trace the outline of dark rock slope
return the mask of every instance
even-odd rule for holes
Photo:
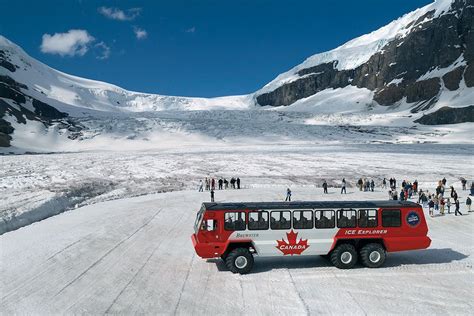
[[[447,90],[457,90],[463,78],[467,87],[474,87],[474,0],[454,0],[449,13],[433,18],[434,11],[429,12],[417,20],[412,22],[412,30],[406,37],[396,38],[384,46],[382,50],[372,56],[368,61],[354,69],[340,71],[336,69],[337,60],[298,71],[299,79],[283,85],[270,92],[261,94],[256,97],[258,104],[263,106],[267,105],[274,106],[289,105],[300,99],[308,97],[328,88],[341,88],[350,85],[374,91],[374,101],[381,105],[387,106],[395,104],[405,97],[408,103],[414,103],[412,113],[428,109],[436,102],[443,85]],[[436,68],[446,68],[459,60],[460,65],[442,76],[420,80],[420,76]],[[396,83],[391,83],[394,79]]]

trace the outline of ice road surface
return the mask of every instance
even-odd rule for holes
[[[246,314],[367,314],[376,315],[392,313],[403,314],[470,314],[474,306],[472,257],[473,253],[473,215],[428,218],[429,234],[433,241],[430,249],[388,254],[385,266],[378,269],[370,269],[359,266],[351,270],[339,270],[320,257],[257,258],[252,274],[242,276],[230,273],[220,260],[204,260],[196,256],[190,239],[196,212],[201,202],[208,199],[208,194],[194,191],[178,191],[104,202],[79,208],[4,234],[0,238],[1,259],[0,282],[0,309],[4,314],[21,313],[48,314],[67,313],[116,314],[225,314],[229,315]],[[286,192],[282,185],[269,188],[217,191],[217,201],[268,201],[281,200]],[[386,199],[386,192],[367,193],[350,191],[343,197],[333,189],[324,197],[321,188],[293,185],[293,199],[309,200],[334,199]],[[465,200],[466,191],[460,191],[461,200]]]

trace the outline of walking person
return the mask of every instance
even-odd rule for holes
[[[291,188],[287,188],[287,192],[285,201],[291,201],[291,197],[292,193],[290,189]]]
[[[458,198],[456,201],[455,199],[455,215],[456,217],[458,213],[462,216],[463,214],[459,211],[460,203]]]
[[[203,192],[203,182],[201,178],[199,185],[199,189],[198,192]]]
[[[240,189],[240,178],[237,178],[236,182],[237,184],[237,189]]]
[[[447,198],[446,206],[448,211],[448,214],[450,214],[451,202],[450,198]]]
[[[214,201],[215,195],[214,189],[211,189],[210,193],[211,197],[211,202],[214,202],[215,200]]]
[[[372,179],[370,183],[370,187],[372,192],[374,192],[375,183],[373,179]]]
[[[210,183],[208,178],[206,176],[205,181],[205,187],[206,191],[210,190]]]
[[[328,189],[327,191],[328,186],[326,181],[324,179],[323,185],[322,185],[324,190],[324,194],[328,194]]]
[[[386,189],[387,185],[386,178],[383,178],[382,185],[382,189]]]
[[[341,194],[344,192],[344,194],[348,193],[346,191],[346,182],[345,178],[342,179]]]
[[[466,205],[469,213],[470,211],[471,213],[471,207],[472,201],[470,197],[468,196],[466,200]]]

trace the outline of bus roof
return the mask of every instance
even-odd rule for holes
[[[292,209],[343,209],[358,208],[356,209],[365,208],[388,208],[411,207],[420,207],[419,204],[409,201],[385,200],[377,200],[373,201],[303,201],[281,202],[240,202],[218,203],[203,203],[204,208],[207,210],[217,211],[240,210],[255,210]]]

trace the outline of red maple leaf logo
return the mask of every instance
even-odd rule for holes
[[[288,241],[287,243],[283,238],[281,241],[277,239],[277,244],[276,248],[280,250],[285,255],[301,255],[302,252],[308,248],[309,248],[309,245],[307,244],[308,240],[304,240],[300,239],[298,243],[296,242],[298,233],[295,233],[292,229],[290,233],[286,233]]]

